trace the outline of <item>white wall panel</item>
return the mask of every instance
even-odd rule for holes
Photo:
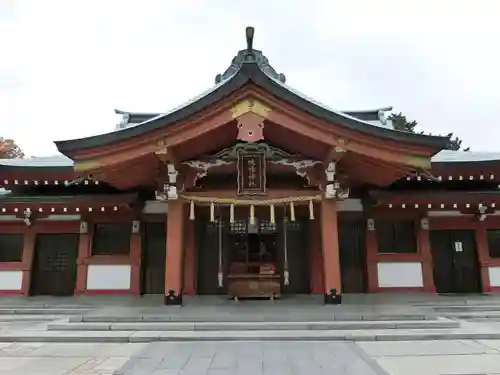
[[[5,291],[21,290],[22,286],[23,272],[16,270],[2,270],[0,273],[0,290]]]
[[[131,265],[89,265],[87,275],[87,290],[128,290],[131,286]]]
[[[378,274],[378,283],[379,287],[391,288],[392,287],[423,287],[422,263],[418,262],[380,262],[377,264]]]

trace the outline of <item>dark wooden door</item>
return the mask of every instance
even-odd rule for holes
[[[477,293],[481,291],[480,274],[476,248],[475,235],[474,230],[438,230],[430,232],[431,249],[433,257],[433,270],[435,286],[438,293]]]
[[[197,241],[197,251],[198,255],[197,259],[198,271],[197,289],[199,294],[223,294],[227,293],[227,281],[228,265],[229,261],[227,255],[227,226],[225,222],[219,221],[212,223],[202,218],[197,220],[196,225]],[[219,287],[218,283],[219,261],[219,241],[221,241],[221,261],[224,273],[224,280],[223,287]]]
[[[73,295],[76,283],[76,274],[77,268],[76,264],[79,242],[79,234],[40,234],[36,235],[34,261],[32,268],[31,283],[31,295],[47,295],[66,296]]]
[[[366,242],[365,238],[366,228],[366,221],[361,218],[340,217],[338,223],[339,248],[340,256],[342,290],[343,293],[364,293],[366,290]]]
[[[310,293],[310,267],[309,244],[309,220],[297,218],[294,222],[288,221],[284,227],[282,222],[278,229],[278,247],[279,251],[278,264],[277,268],[282,277],[282,292],[285,294],[305,294]],[[289,285],[284,285],[283,281],[283,266],[285,259],[285,244],[284,231],[286,227],[286,247],[289,275]]]
[[[166,248],[166,228],[164,222],[142,223],[141,238],[142,245],[141,274],[141,294],[164,294],[165,288],[165,274]]]

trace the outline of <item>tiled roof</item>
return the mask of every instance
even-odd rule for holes
[[[444,150],[433,156],[431,161],[435,163],[450,162],[475,162],[500,160],[500,152],[482,152],[462,151]],[[38,167],[70,167],[74,165],[73,161],[67,157],[62,155],[55,155],[57,156],[43,157],[37,157],[22,159],[0,159],[0,166]]]
[[[435,163],[450,162],[472,162],[491,161],[500,160],[500,152],[482,152],[460,151],[447,150],[443,150],[439,152],[439,153],[432,157],[431,161]]]
[[[74,163],[71,159],[63,155],[54,155],[56,156],[40,157],[36,157],[20,159],[0,159],[0,166],[8,166],[17,167],[15,166],[23,167],[27,166],[32,167],[73,167]]]

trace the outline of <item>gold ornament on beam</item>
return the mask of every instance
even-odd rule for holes
[[[290,220],[291,222],[295,222],[296,218],[295,217],[295,212],[294,203],[292,202],[290,202]]]
[[[250,206],[250,214],[249,221],[250,225],[254,225],[255,223],[255,209],[253,204],[251,205]]]
[[[271,204],[270,207],[270,223],[274,225],[276,223],[275,218],[275,208],[274,204]]]
[[[192,201],[191,199],[190,204],[189,219],[193,221],[194,219],[195,221],[195,205],[193,199]]]
[[[234,214],[234,205],[232,202],[230,205],[230,223],[234,223],[235,219]]]
[[[210,222],[215,222],[215,211],[214,202],[212,202],[214,201],[210,202]]]
[[[312,200],[310,200],[309,203],[309,218],[310,220],[314,220],[314,205]]]

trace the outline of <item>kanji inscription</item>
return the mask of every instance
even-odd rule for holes
[[[257,195],[266,193],[266,168],[265,153],[255,152],[250,153],[246,152],[238,152],[238,195]]]

